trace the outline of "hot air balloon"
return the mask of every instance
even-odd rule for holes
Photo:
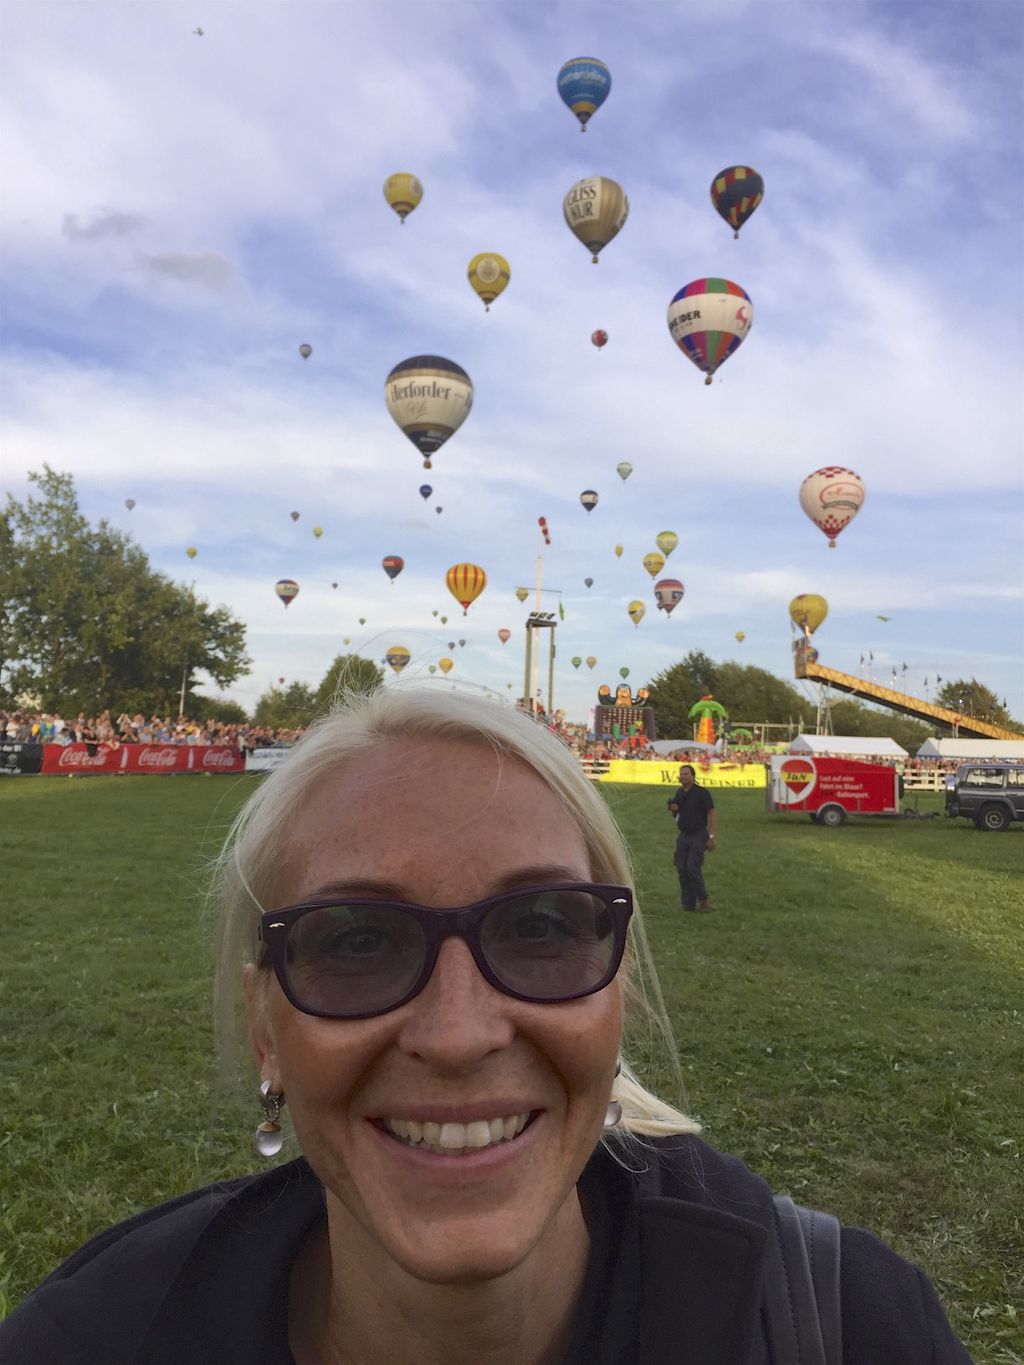
[[[836,538],[857,513],[865,500],[866,490],[859,475],[847,468],[828,466],[814,472],[805,478],[800,488],[800,504],[804,512],[828,538],[830,548],[835,548]]]
[[[313,531],[314,537],[318,539],[322,537],[323,533],[323,528],[319,526],[314,526]]]
[[[419,490],[421,497],[425,500],[429,499],[433,491],[432,486],[424,484],[420,486]]]
[[[464,638],[460,638],[458,642],[460,648],[465,646],[467,642]]]
[[[738,347],[746,337],[752,322],[753,310],[750,298],[741,287],[723,278],[701,278],[681,288],[669,303],[667,319],[671,336],[679,348],[706,376],[705,384],[710,384],[715,371]]]
[[[461,425],[471,409],[473,397],[472,382],[464,370],[452,361],[436,356],[421,355],[409,358],[393,368],[386,381],[385,396],[388,409],[394,420],[422,454],[425,468],[431,468],[431,457]]]
[[[746,637],[745,632],[741,631],[736,632],[734,637],[738,642],[742,643]]]
[[[411,656],[409,649],[400,645],[391,645],[385,655],[385,660],[398,676],[408,664]]]
[[[393,582],[404,568],[404,559],[398,556],[391,555],[383,556],[382,563],[382,567],[389,578]]]
[[[290,517],[293,522],[297,522],[300,518],[300,512],[296,510],[290,511]]]
[[[577,671],[583,661],[580,656],[575,656],[571,658],[571,663],[574,669]]]
[[[454,651],[456,647],[456,641],[452,640],[447,642],[447,648],[452,651]]]
[[[685,591],[683,583],[676,579],[666,578],[658,581],[654,587],[654,594],[658,609],[666,611],[666,616],[670,616],[673,610],[683,598]]]
[[[332,585],[332,589],[337,589],[338,585],[338,583],[336,582],[332,582],[331,587]]]
[[[619,669],[619,676],[624,680],[628,678],[630,671],[629,667],[623,667]]]
[[[448,618],[443,615],[439,618],[442,625],[447,623]]]
[[[505,627],[498,630],[497,635],[500,641],[503,645],[506,644],[511,637],[511,631]]]
[[[722,170],[714,179],[710,188],[711,199],[716,211],[734,230],[734,237],[739,238],[739,230],[759,205],[763,198],[764,186],[763,178],[753,169],[743,166],[733,166]]]
[[[667,558],[677,546],[679,541],[678,535],[671,531],[662,531],[656,535],[655,539],[659,549]]]
[[[623,551],[624,547],[620,544],[615,544],[614,550],[616,557],[621,558]]]
[[[623,481],[627,480],[633,469],[632,463],[625,461],[617,463],[616,471]]]
[[[449,568],[446,575],[446,581],[449,591],[463,607],[464,615],[468,615],[468,608],[479,596],[486,586],[487,580],[486,573],[480,566],[470,563],[460,563]]]
[[[594,656],[587,656],[585,660],[588,667],[591,671],[596,665],[598,659]]]
[[[124,505],[129,511],[133,510],[136,504],[136,500],[133,498],[125,499]]]
[[[580,494],[580,502],[589,514],[599,502],[599,497],[595,490],[587,489]]]
[[[366,625],[366,618],[358,618],[358,623],[362,626]]]
[[[585,132],[587,122],[606,99],[611,87],[611,74],[605,63],[596,58],[578,57],[565,62],[559,72],[557,80],[558,92],[564,104],[574,113],[581,125],[581,132]]]
[[[193,546],[189,546],[186,551],[187,556],[191,559],[193,559],[197,556],[198,552],[197,548]]]
[[[403,225],[408,214],[414,210],[422,199],[423,191],[422,185],[414,175],[407,173],[394,173],[387,178],[383,188],[384,196],[388,204],[398,215]]]
[[[292,600],[297,596],[300,590],[299,584],[295,580],[289,579],[281,579],[276,582],[275,587],[275,592],[281,601],[286,609]]]
[[[603,348],[608,342],[608,335],[606,331],[599,329],[591,333],[591,343],[599,350]]]
[[[517,587],[515,590],[515,595],[520,603],[524,603],[527,599],[529,595],[529,590],[525,587]]]
[[[809,635],[813,634],[826,618],[828,613],[828,604],[825,598],[817,594],[801,594],[793,598],[789,605],[790,620]]]
[[[440,515],[443,511],[443,507],[439,505],[435,509],[436,514]]]
[[[651,552],[643,557],[643,566],[652,578],[656,578],[663,568],[665,563],[665,557],[658,552]]]
[[[432,616],[437,617],[438,617],[439,613],[436,609],[432,611]]]
[[[343,637],[343,644],[346,646],[350,645],[351,641],[351,637]]]
[[[443,673],[443,674],[447,675],[454,665],[454,661],[450,657],[445,657],[439,660],[438,665]]]
[[[491,302],[503,292],[510,279],[510,266],[506,259],[496,253],[480,253],[470,260],[467,270],[470,285],[485,304],[485,311],[489,311]]]
[[[312,353],[313,349],[312,346],[307,343],[303,343],[298,348],[300,356],[306,361]]]
[[[436,671],[436,665],[429,665],[428,670],[432,676]]]
[[[592,577],[588,577],[584,579],[585,586],[589,589],[593,586],[594,581]]]
[[[638,626],[645,614],[645,606],[640,600],[632,600],[627,607],[627,612],[634,625]]]
[[[592,254],[592,263],[598,263],[598,254],[618,233],[628,217],[629,201],[620,185],[606,176],[587,177],[578,182],[568,191],[563,202],[564,218],[570,229]]]

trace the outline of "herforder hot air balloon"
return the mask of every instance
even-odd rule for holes
[[[392,645],[385,654],[385,661],[398,676],[408,664],[411,657],[409,649],[400,645]]]
[[[395,173],[387,178],[383,188],[384,196],[388,204],[398,215],[403,225],[407,215],[415,209],[423,197],[423,187],[414,175],[407,173]]]
[[[847,468],[828,466],[814,472],[805,478],[800,488],[800,503],[804,512],[828,538],[829,548],[835,548],[836,538],[857,513],[865,500],[866,490],[859,475]]]
[[[568,191],[563,202],[563,213],[568,227],[592,254],[592,263],[598,264],[598,254],[619,232],[627,219],[629,211],[628,197],[616,182],[607,177],[598,176],[582,179]]]
[[[753,168],[742,166],[731,166],[716,174],[709,189],[713,205],[718,214],[734,229],[734,238],[738,238],[740,229],[762,201],[764,190],[763,178]]]
[[[670,616],[673,610],[683,598],[685,592],[685,588],[682,582],[676,579],[666,578],[658,581],[654,587],[654,594],[658,609],[666,611],[666,616]]]
[[[382,557],[382,567],[389,578],[393,582],[404,569],[404,559],[398,556],[390,555]]]
[[[449,591],[464,608],[464,615],[468,615],[468,608],[479,596],[486,586],[487,580],[486,573],[480,566],[470,563],[459,563],[449,568],[446,575],[446,581]]]
[[[490,310],[490,304],[503,292],[510,279],[510,267],[508,261],[498,253],[479,253],[471,259],[467,268],[467,275],[471,286],[484,303],[486,312]]]
[[[789,612],[792,623],[810,635],[827,619],[828,605],[826,598],[817,594],[799,594],[789,603]]]
[[[431,468],[431,457],[461,425],[472,407],[473,387],[468,374],[454,362],[437,356],[422,355],[407,359],[394,367],[386,381],[385,394],[388,410],[395,421],[422,454],[425,468]]]
[[[679,537],[675,532],[669,531],[662,531],[655,536],[656,543],[663,554],[668,557],[677,546],[679,542]]]
[[[587,489],[580,493],[579,499],[581,504],[589,514],[599,502],[599,496],[595,490]]]
[[[627,612],[634,625],[638,626],[645,614],[645,607],[642,601],[634,600],[628,603]]]
[[[300,590],[299,584],[295,580],[289,579],[280,579],[275,585],[275,592],[286,609],[292,600],[297,596]]]
[[[608,96],[611,86],[611,74],[606,64],[598,59],[589,57],[577,57],[565,62],[559,72],[557,80],[558,92],[563,102],[577,118],[581,126],[581,132],[586,132],[586,124]]]
[[[656,578],[664,567],[665,563],[665,557],[661,554],[657,552],[651,552],[643,557],[643,566],[652,578]]]
[[[726,279],[707,277],[693,281],[678,291],[669,304],[667,318],[670,334],[679,348],[706,376],[705,383],[710,384],[715,371],[739,346],[745,338],[752,323],[753,309],[749,296],[740,286]]]

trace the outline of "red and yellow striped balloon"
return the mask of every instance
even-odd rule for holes
[[[464,615],[468,615],[468,608],[480,595],[486,586],[487,578],[485,571],[479,566],[468,562],[454,565],[447,570],[446,579],[447,587],[456,600],[463,606]]]

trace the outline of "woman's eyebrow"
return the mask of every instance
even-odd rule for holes
[[[386,880],[363,878],[351,878],[330,881],[303,893],[302,900],[318,900],[341,896],[353,896],[408,901],[413,899],[404,887]],[[492,895],[522,887],[552,885],[584,881],[588,878],[577,869],[555,864],[546,864],[510,870],[496,879],[488,893]]]

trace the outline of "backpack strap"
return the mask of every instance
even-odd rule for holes
[[[774,1238],[770,1243],[765,1265],[763,1310],[772,1360],[777,1365],[842,1365],[842,1334],[840,1288],[840,1225],[834,1216],[798,1206],[786,1195],[774,1196]]]

